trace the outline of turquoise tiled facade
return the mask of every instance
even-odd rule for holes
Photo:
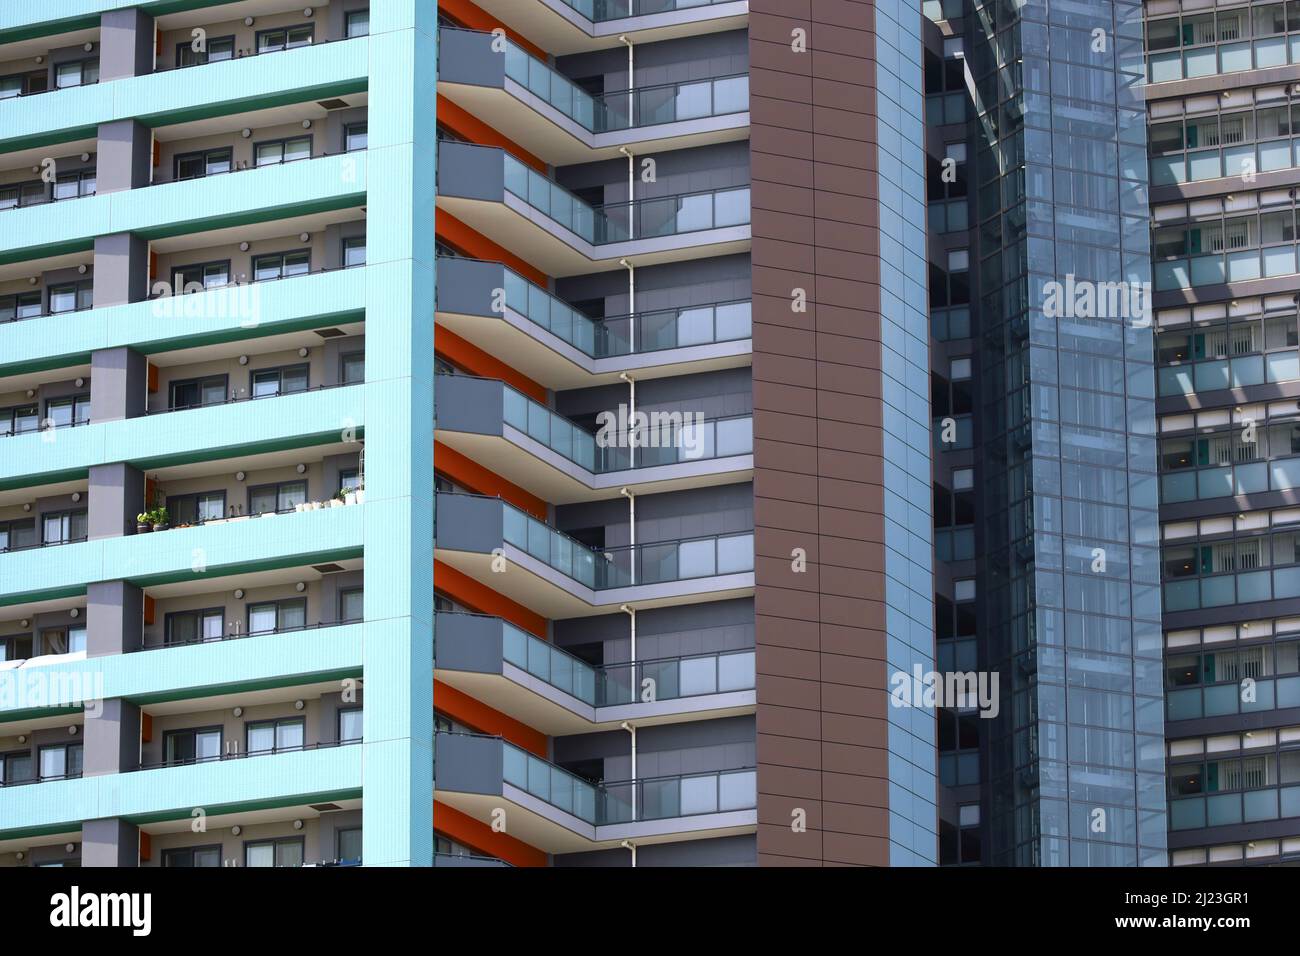
[[[86,392],[89,411],[0,436],[0,629],[0,753],[30,739],[39,743],[38,785],[18,786],[0,762],[0,862],[37,860],[47,843],[75,842],[86,866],[134,857],[153,866],[182,833],[174,822],[205,814],[227,831],[249,810],[272,811],[288,824],[311,804],[333,804],[358,834],[365,806],[364,857],[367,865],[431,865],[432,819],[433,263],[435,4],[401,0],[376,4],[359,36],[339,36],[345,10],[368,7],[348,0],[317,12],[316,44],[173,71],[165,21],[157,21],[158,71],[105,78],[106,69],[155,43],[154,17],[201,10],[216,24],[227,18],[218,5],[202,3],[57,3],[0,10],[0,53],[87,29],[102,71],[99,83],[0,101],[0,167],[38,166],[40,154],[98,153],[99,190],[80,199],[3,210],[0,290],[32,271],[47,294],[51,274],[78,261],[95,300],[70,315],[53,312],[0,326],[0,394],[30,389],[39,410],[56,379]],[[220,760],[179,759],[176,726],[206,720],[237,697],[252,713],[305,714],[305,747],[284,753],[226,746]],[[258,147],[265,127],[310,129],[310,159],[230,170],[238,175],[183,178],[159,157],[214,137]],[[274,249],[277,242],[314,246],[306,274],[265,282],[262,263],[183,299],[157,293],[186,262]],[[244,635],[243,598],[275,588],[274,608],[304,602],[304,628]],[[188,606],[237,602],[235,641],[181,641]],[[221,510],[185,522],[178,487],[224,486]],[[345,152],[321,100],[368,124],[365,149]],[[50,774],[47,754],[55,729],[80,745],[81,773]],[[88,533],[50,540],[49,500],[85,511]],[[190,526],[137,534],[135,517],[165,488],[172,521]],[[193,408],[177,391],[218,367],[225,399]],[[359,583],[364,564],[364,612],[346,619],[329,574]],[[264,386],[264,367],[303,362],[306,390]],[[342,856],[315,821],[307,829],[306,859]],[[341,714],[365,696],[364,734],[344,738]],[[360,502],[331,501],[355,472],[364,484]],[[70,621],[68,657],[43,623]],[[255,516],[256,489],[267,487],[277,514]],[[364,350],[364,378],[341,371],[346,357]],[[18,631],[31,632],[41,651],[26,663]],[[97,841],[122,826],[139,847]],[[18,540],[30,513],[40,548]],[[120,132],[134,153],[112,152],[110,140]]]

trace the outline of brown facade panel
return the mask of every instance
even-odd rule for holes
[[[755,476],[756,628],[758,718],[759,861],[767,865],[883,865],[888,863],[888,739],[884,620],[883,459],[874,41],[874,6],[858,0],[751,0],[750,9],[752,222]],[[794,30],[803,30],[807,52],[792,48]],[[806,816],[806,832],[792,825],[798,812]],[[801,572],[792,556],[800,550],[808,566]]]

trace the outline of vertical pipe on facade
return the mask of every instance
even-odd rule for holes
[[[638,819],[637,806],[637,735],[636,728],[627,721],[622,721],[621,728],[630,733],[631,745],[631,806],[632,820],[634,821]]]
[[[636,353],[637,349],[636,327],[635,280],[635,266],[626,258],[621,258],[618,263],[628,270],[628,294],[629,304],[628,308],[629,322],[628,332],[629,336],[629,353]],[[629,204],[629,221],[632,217],[632,206]]]
[[[637,429],[635,423],[636,405],[635,381],[628,373],[624,372],[619,375],[619,379],[629,384],[629,403],[627,419],[627,432],[626,439],[629,450],[629,467],[635,467],[635,453],[638,437]]]
[[[630,559],[629,563],[631,583],[635,584],[637,580],[636,570],[637,560],[636,548],[635,505],[635,494],[627,487],[620,488],[620,493],[629,500],[629,531]]]

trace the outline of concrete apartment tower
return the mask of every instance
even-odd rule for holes
[[[935,711],[889,705],[890,676],[935,669],[928,259],[922,27],[921,4],[899,0],[328,0],[53,0],[0,8],[0,866],[409,866],[932,865],[940,861]]]

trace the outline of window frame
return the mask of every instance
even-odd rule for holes
[[[297,752],[309,749],[306,740],[306,716],[289,717],[271,718],[249,721],[244,724],[244,749],[247,756]],[[268,750],[252,750],[248,735],[255,729],[270,726],[274,731],[277,738],[280,725],[296,724],[301,725],[303,743],[296,747],[279,748],[278,742]]]
[[[226,608],[222,606],[168,612],[164,615],[163,642],[165,647],[180,646],[188,646],[192,644],[209,643],[214,643],[225,639],[225,618]],[[214,639],[201,638],[195,641],[179,641],[174,638],[173,629],[173,623],[176,618],[195,617],[199,623],[196,633],[202,633],[204,618],[215,616],[220,619],[222,636]]]
[[[308,603],[306,597],[271,599],[263,601],[249,602],[245,611],[245,623],[246,633],[250,635],[259,635],[289,633],[308,629],[307,616]],[[274,629],[268,631],[264,630],[254,631],[252,625],[252,618],[254,610],[264,608],[272,605],[276,608],[276,620]],[[303,623],[300,627],[288,628],[283,626],[282,617],[283,609],[289,605],[301,605]]]
[[[300,362],[291,364],[256,369],[249,372],[249,397],[255,399],[265,399],[306,392],[311,390],[310,362]],[[258,395],[255,388],[257,376],[276,372],[280,381],[276,391],[270,394]],[[283,386],[285,372],[301,370],[305,372],[305,383],[303,388],[286,391]]]
[[[176,387],[181,386],[198,386],[201,393],[205,383],[215,383],[218,379],[222,381],[223,401],[219,404],[225,404],[230,401],[229,394],[229,374],[220,374],[187,379],[172,380],[168,384],[168,410],[173,411],[207,407],[218,404],[201,402],[197,404],[179,406],[175,404]]]
[[[190,766],[206,763],[218,762],[224,757],[221,745],[224,741],[224,727],[220,725],[206,725],[201,727],[172,729],[163,732],[162,747],[162,761],[164,767]],[[187,734],[195,738],[194,750],[197,755],[197,735],[217,733],[218,739],[218,752],[216,757],[195,757],[187,761],[175,761],[168,758],[168,740]]]
[[[271,513],[273,512],[253,511],[253,499],[255,494],[270,489],[275,489],[277,507],[275,513],[288,513],[290,509],[281,510],[279,506],[282,488],[287,485],[301,484],[304,488],[304,501],[309,500],[310,492],[310,485],[305,477],[275,482],[271,482],[249,487],[247,491],[247,513],[251,516]]]
[[[237,51],[236,36],[231,34],[214,37],[207,37],[206,42],[207,48],[200,53],[192,49],[192,40],[187,42],[183,41],[175,44],[175,69],[182,69],[235,59]],[[231,47],[230,56],[213,61],[209,56],[212,45],[229,41]],[[204,57],[201,61],[189,63],[182,63],[182,55],[186,52]]]
[[[255,55],[261,55],[265,53],[281,52],[315,45],[315,37],[316,25],[314,21],[308,21],[304,23],[269,28],[256,31],[254,37],[254,48]],[[266,50],[262,49],[262,41],[264,36],[282,32],[285,36],[284,45]],[[311,30],[311,36],[308,42],[289,46],[289,36],[292,32],[304,29]]]
[[[248,859],[249,850],[255,847],[270,845],[273,849],[273,857],[278,857],[281,844],[297,844],[300,849],[300,857],[302,861],[299,866],[305,865],[306,861],[305,848],[305,836],[295,837],[275,837],[244,841],[243,846],[243,864],[247,869],[250,865]],[[287,868],[273,864],[272,868]]]
[[[223,848],[221,844],[206,844],[190,847],[167,848],[162,851],[161,868],[208,868],[206,867],[197,867],[193,862],[195,854],[205,851],[216,851],[218,860],[215,868],[220,868],[223,864]],[[188,854],[190,861],[187,867],[177,867],[168,863],[168,859],[179,854]]]
[[[223,146],[181,153],[173,156],[172,173],[172,181],[179,182],[205,178],[212,176],[227,174],[235,169],[233,153],[233,147]],[[180,165],[183,161],[197,159],[203,159],[204,169],[202,174],[196,176],[182,177],[180,173]],[[207,168],[211,157],[215,154],[226,154],[228,163],[230,168],[224,173],[218,172],[208,172]]]
[[[309,160],[315,157],[313,132],[255,142],[252,148],[252,168],[269,168],[274,166]],[[285,159],[285,146],[289,143],[305,140],[307,144],[307,155],[300,159]],[[260,162],[260,150],[264,147],[277,145],[281,147],[280,154],[281,158],[277,161],[264,163]]]

